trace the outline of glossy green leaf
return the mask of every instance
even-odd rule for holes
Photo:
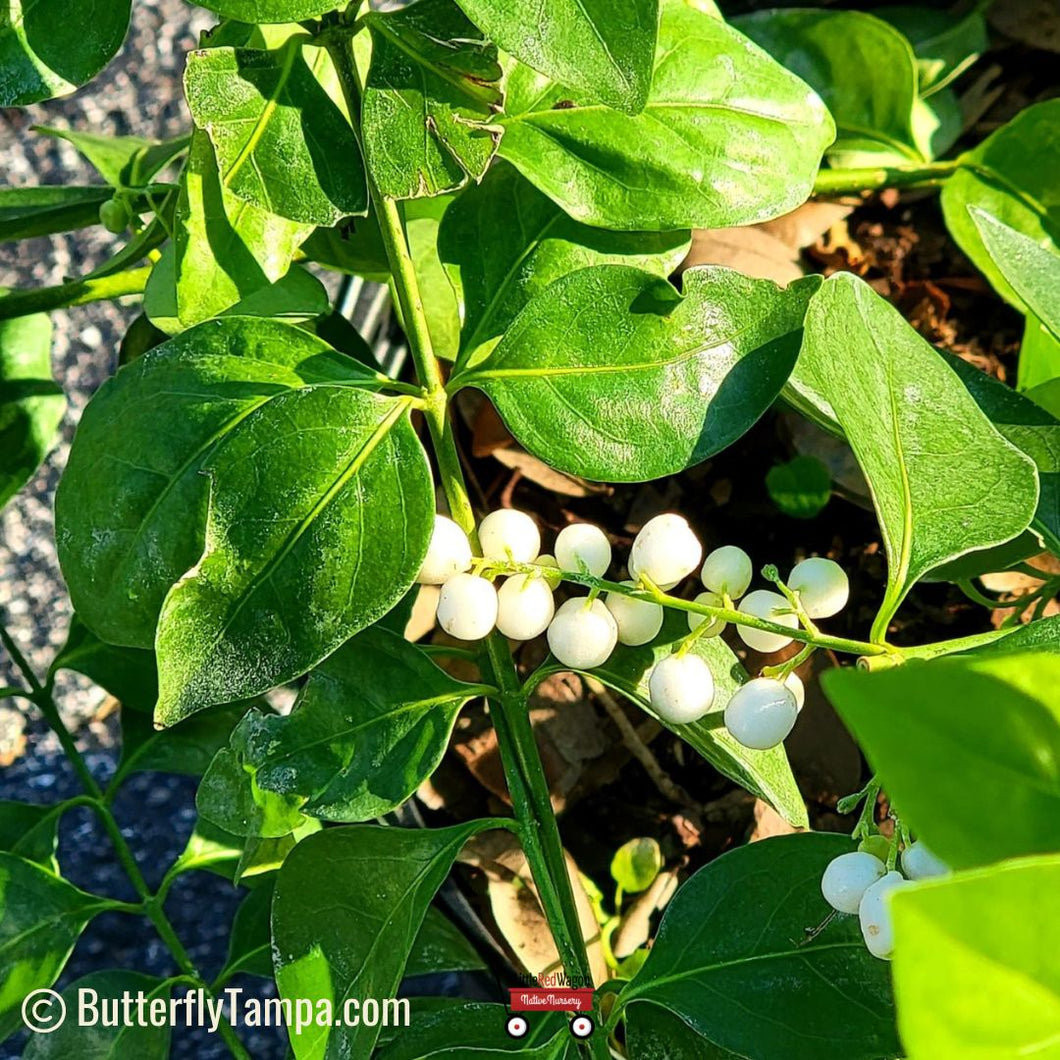
[[[862,747],[907,822],[944,861],[956,868],[982,865],[1003,858],[1060,849],[1060,657],[1055,654],[1004,654],[918,662],[872,675],[850,669],[829,671],[823,678],[823,688]]]
[[[1029,395],[1022,395],[959,357],[940,351],[945,361],[960,378],[980,409],[1002,435],[1030,457],[1037,466],[1040,490],[1032,531],[1041,537],[1051,550],[1060,553],[1060,420],[1031,400]],[[1003,569],[1003,564],[992,569]]]
[[[630,1060],[745,1060],[737,1054],[721,1047],[701,1036],[686,1022],[665,1008],[644,1001],[630,1007],[625,1014],[626,1043]]]
[[[913,130],[915,143],[922,155],[929,159],[935,159],[949,151],[964,132],[964,117],[960,101],[952,89],[944,88],[927,98],[918,98],[914,105],[913,116]]]
[[[356,136],[347,119],[318,79],[318,70],[329,61],[325,48],[304,48],[297,36],[275,50],[215,47],[190,54],[183,81],[193,120],[208,133],[214,147],[223,186],[238,198],[272,214],[313,225],[334,225],[342,216],[367,212],[368,194]]]
[[[210,9],[227,18],[248,24],[261,23],[272,24],[294,22],[318,17],[335,9],[336,5],[334,0],[201,0],[200,6]]]
[[[407,8],[366,14],[365,21],[372,37],[372,57],[364,88],[362,107],[362,131],[366,158],[372,176],[383,194],[401,199],[432,196],[481,177],[496,149],[497,134],[490,123],[502,100],[500,80],[502,74],[495,49],[450,0],[421,0]]]
[[[1026,309],[1059,340],[1060,338],[1060,254],[1055,243],[1050,241],[1045,245],[1000,220],[983,209],[971,205],[969,212],[985,249],[995,267]],[[1053,377],[1042,373],[1025,381],[1021,353],[1021,388],[1028,388]]]
[[[119,1060],[126,1057],[142,1060],[167,1060],[170,1054],[171,1027],[167,1019],[159,1025],[153,1025],[151,1003],[157,999],[168,1003],[171,987],[170,981],[132,971],[115,969],[90,974],[73,982],[62,991],[67,1017],[60,1026],[48,1033],[32,1034],[22,1055],[23,1060],[68,1060],[71,1056],[83,1060]],[[122,1004],[123,997],[137,998],[141,993],[144,997],[143,1026],[138,1023],[139,1008],[132,1009],[133,1022],[111,1025],[111,1019],[103,1020],[105,1004],[108,1018],[114,1004]],[[78,1016],[81,994],[86,991],[86,1020],[83,1026]]]
[[[54,805],[25,803],[5,800],[0,802],[0,851],[5,851],[40,865],[58,874],[58,864],[56,856],[58,826],[65,807],[62,803]]]
[[[734,20],[734,25],[820,94],[836,122],[837,140],[829,153],[837,166],[900,164],[924,160],[916,147],[912,124],[918,77],[916,59],[910,42],[896,29],[872,15],[858,11],[794,10],[781,9],[758,12]]]
[[[935,567],[970,552],[1003,543],[1021,534],[1032,521],[1038,502],[1038,480],[1034,463],[1001,435],[980,410],[957,376],[891,305],[851,273],[838,273],[825,282],[810,301],[797,377],[798,385],[822,398],[842,428],[870,485],[888,559],[888,587],[873,629],[873,637],[884,637],[889,621],[914,583]]]
[[[181,325],[187,327],[216,316],[248,296],[279,280],[288,271],[295,252],[313,226],[291,221],[241,200],[222,184],[212,144],[204,130],[194,131],[188,160],[182,180],[177,204],[174,271],[176,294],[176,315]]]
[[[434,354],[448,361],[454,361],[459,350],[461,326],[461,299],[452,278],[446,270],[439,256],[439,240],[440,224],[454,200],[451,196],[437,196],[432,198],[412,200],[406,204],[404,212],[406,233]],[[401,314],[398,299],[392,299],[400,320]]]
[[[129,24],[130,0],[101,0],[91,8],[91,17],[72,0],[9,0],[0,19],[0,107],[22,106],[70,93],[94,77],[114,56],[120,48]]]
[[[10,241],[68,231],[97,224],[100,204],[109,199],[113,193],[111,188],[104,186],[45,185],[37,187],[0,187],[0,241]]]
[[[805,307],[819,280],[811,277],[784,288],[716,266],[696,267],[683,273],[683,297],[666,280],[629,266],[603,265],[573,272],[554,282],[523,310],[488,357],[453,379],[452,386],[472,385],[486,392],[511,431],[526,448],[559,470],[601,481],[641,481],[675,473],[721,451],[747,431],[774,401],[796,362]]]
[[[152,712],[157,699],[157,674],[154,653],[146,650],[118,646],[106,643],[88,629],[76,613],[72,618],[66,642],[49,669],[49,678],[62,669],[68,669],[84,675],[118,699],[123,706],[144,712]]]
[[[531,9],[519,0],[457,0],[471,19],[500,47],[536,71],[588,99],[635,115],[645,108],[651,86],[659,20],[659,0],[544,0]]]
[[[371,213],[365,218],[356,218],[333,228],[319,228],[303,243],[301,250],[308,260],[318,263],[327,268],[385,283],[389,274],[389,264],[375,215]]]
[[[211,484],[203,556],[168,593],[160,613],[156,643],[160,673],[156,721],[167,726],[204,707],[260,694],[309,670],[355,633],[382,617],[410,588],[427,548],[434,519],[434,491],[426,455],[410,421],[411,398],[377,396],[357,387],[333,385],[292,390],[275,396],[239,424],[202,464]]]
[[[473,946],[453,922],[431,905],[427,910],[411,951],[404,972],[406,978],[443,972],[485,970],[485,964]]]
[[[986,22],[980,9],[973,10],[962,16],[956,16],[948,11],[916,6],[885,7],[879,8],[879,16],[904,34],[913,47],[917,60],[919,76],[919,92],[921,96],[930,96],[942,90],[973,64],[988,46]]]
[[[190,330],[138,358],[101,387],[83,414],[56,500],[57,543],[64,575],[76,609],[86,625],[110,643],[153,648],[158,614],[167,591],[202,556],[210,482],[201,472],[225,439],[243,427],[244,421],[282,395],[321,387],[325,397],[338,386],[371,387],[377,377],[358,362],[337,353],[305,331],[270,321],[230,318]],[[108,466],[107,475],[97,474],[100,466]]]
[[[349,822],[369,820],[400,806],[433,772],[444,753],[459,711],[472,698],[485,692],[486,686],[468,684],[451,678],[414,645],[390,630],[372,627],[352,638],[311,673],[292,712],[285,717],[256,711],[249,715],[242,751],[244,765],[261,789],[298,800],[304,813],[324,819]]]
[[[110,902],[79,890],[43,867],[12,854],[0,852],[0,1040],[21,1025],[20,1006],[25,996],[35,989],[49,987],[59,975],[82,930],[95,915],[110,906]]]
[[[522,309],[552,282],[581,268],[603,264],[627,264],[664,278],[674,271],[684,258],[690,244],[689,232],[613,232],[577,223],[507,163],[495,162],[480,185],[467,189],[446,212],[439,235],[439,254],[458,274],[465,305],[461,344],[464,362],[471,361],[479,348],[502,335]]]
[[[811,456],[797,456],[787,463],[774,465],[766,475],[766,486],[770,496],[781,512],[794,518],[809,519],[816,517],[827,504],[831,495],[831,472],[818,458]]]
[[[784,819],[797,827],[807,827],[806,810],[782,745],[767,751],[752,750],[738,743],[723,726],[721,713],[732,694],[748,677],[733,652],[720,637],[699,637],[689,650],[704,660],[711,669],[715,686],[714,710],[703,718],[689,725],[676,725],[659,719],[662,724],[684,740],[724,775],[770,804]],[[652,644],[636,648],[619,645],[604,666],[592,671],[601,682],[617,690],[650,714],[648,679],[651,669],[659,659],[672,653],[677,643],[688,631],[686,618],[682,613],[668,612],[662,631]]]
[[[51,375],[51,320],[42,313],[0,322],[0,508],[29,481],[58,439],[59,427],[66,408],[65,395]]]
[[[1023,310],[1023,300],[994,262],[969,207],[976,207],[1042,246],[1060,246],[1060,185],[1052,177],[1060,163],[1060,98],[1027,106],[991,136],[961,156],[962,166],[942,185],[941,202],[946,223],[953,238],[1004,299]]]
[[[1005,631],[996,640],[976,648],[972,654],[982,656],[1047,651],[1060,653],[1060,616],[1053,616],[1024,625],[1020,625]]]
[[[1060,340],[1032,314],[1026,317],[1023,335],[1019,353],[1017,384],[1018,389],[1028,392],[1046,385],[1060,377]]]
[[[586,224],[622,230],[666,230],[748,224],[788,213],[809,197],[822,153],[834,137],[834,125],[819,97],[729,25],[678,0],[663,0],[654,79],[644,112],[630,115],[586,102],[521,65],[509,75],[500,153],[575,219]]]
[[[1014,1057],[1055,1057],[1060,1036],[1060,972],[1055,955],[1060,951],[1060,855],[1015,861],[903,891],[893,902],[896,944],[894,978],[902,1040],[909,1060],[1007,1060]]]
[[[652,1002],[677,1015],[711,1043],[746,1057],[784,1056],[785,1060],[872,1060],[898,1054],[887,965],[867,953],[855,918],[838,918],[810,944],[801,938],[804,929],[818,925],[830,911],[819,890],[822,871],[831,859],[854,848],[849,837],[819,833],[771,838],[729,851],[690,877],[667,907],[648,960],[620,996],[626,1006]]]
[[[137,188],[145,185],[188,148],[188,137],[159,141],[136,136],[110,136],[44,126],[34,126],[35,131],[68,141],[93,165],[108,184],[116,188]]]
[[[271,940],[271,908],[273,893],[273,882],[266,881],[249,892],[236,911],[229,937],[228,950],[224,968],[216,979],[226,981],[236,974],[247,974],[268,978],[273,976]]]
[[[445,829],[412,830],[366,825],[327,829],[301,842],[288,857],[277,880],[272,917],[276,977],[281,997],[336,1001],[349,997],[393,998],[417,933],[431,899],[447,875],[466,840],[495,822],[477,821]],[[297,1059],[370,1055],[380,1029],[362,1024],[355,1026],[306,1028],[290,1042]]]
[[[488,1060],[505,1054],[527,1060],[576,1060],[581,1054],[563,1016],[555,1012],[529,1013],[527,1035],[520,1039],[513,1039],[505,1030],[509,1010],[503,1005],[478,1002],[462,1002],[420,1017],[413,1002],[413,1018],[409,1027],[399,1034],[377,1056],[377,1060]]]

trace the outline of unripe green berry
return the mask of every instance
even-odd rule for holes
[[[701,573],[701,580],[705,588],[720,595],[724,594],[734,599],[743,595],[747,590],[753,576],[753,569],[751,559],[745,551],[737,546],[728,545],[717,548],[709,554],[704,562]]]
[[[114,234],[121,234],[126,230],[132,218],[131,212],[127,204],[123,199],[112,198],[100,204],[99,213],[99,219],[104,228]]]
[[[886,863],[890,853],[891,843],[886,837],[880,834],[875,834],[862,839],[857,850],[871,854],[883,862]]]

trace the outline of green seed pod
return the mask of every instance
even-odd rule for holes
[[[101,204],[99,211],[99,219],[101,224],[110,232],[114,234],[122,234],[127,228],[133,216],[125,200],[113,198]]]

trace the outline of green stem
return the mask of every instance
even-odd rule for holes
[[[814,194],[820,196],[841,196],[881,190],[885,188],[904,188],[936,186],[954,173],[961,166],[957,160],[896,167],[836,168],[823,168],[819,172],[814,185]]]
[[[51,691],[51,683],[43,685],[1,620],[0,640],[32,690],[32,699],[56,735],[66,756],[88,795],[76,801],[92,807],[108,835],[120,863],[142,903],[135,907],[126,903],[113,904],[109,907],[141,912],[149,918],[182,972],[207,990],[208,985],[195,966],[163,909],[159,897],[152,894],[115,818],[106,803],[102,789],[91,773],[60,713]],[[233,1056],[240,1060],[252,1060],[229,1022],[222,1017],[218,1030]]]
[[[24,316],[29,314],[143,293],[153,266],[144,266],[92,279],[78,279],[56,286],[27,290],[16,290],[0,297],[0,320]]]

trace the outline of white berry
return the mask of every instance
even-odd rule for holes
[[[452,636],[464,640],[478,640],[488,635],[496,624],[498,613],[498,599],[497,592],[492,583],[479,576],[460,572],[442,585],[437,608],[438,621],[443,630]]]
[[[904,879],[899,871],[891,871],[867,889],[861,899],[858,910],[860,925],[864,941],[871,954],[882,959],[891,959],[894,947],[893,926],[890,908],[891,894],[897,889],[908,885],[910,881]]]
[[[701,636],[712,637],[719,635],[726,627],[727,623],[723,620],[692,612],[687,612],[687,620],[690,631],[695,631],[705,622],[709,623],[708,627],[702,631]],[[706,591],[698,594],[694,599],[695,603],[716,607],[724,607],[724,601],[716,592]]]
[[[903,851],[901,860],[903,872],[911,880],[919,880],[948,875],[952,870],[926,846],[921,840],[912,843]]]
[[[586,596],[565,601],[557,610],[547,632],[549,648],[559,662],[574,669],[585,670],[600,666],[609,658],[617,643],[618,629],[615,619],[601,600],[595,599],[590,603]]]
[[[649,696],[652,709],[662,720],[675,724],[687,724],[695,721],[708,712],[714,700],[714,683],[712,673],[702,658],[691,654],[680,655],[671,654],[655,665],[649,677]]]
[[[816,557],[801,561],[792,570],[787,583],[789,588],[799,593],[800,601],[808,616],[814,619],[832,617],[844,608],[849,598],[849,582],[846,572],[832,560]]]
[[[470,543],[464,531],[452,520],[442,515],[436,515],[434,526],[427,552],[416,579],[419,584],[440,585],[456,574],[466,571],[471,567],[472,555]]]
[[[746,592],[753,575],[752,561],[745,551],[736,546],[729,545],[717,548],[710,553],[704,562],[701,573],[701,580],[705,588],[718,594],[725,594],[733,598],[738,598]]]
[[[759,677],[747,682],[734,693],[726,706],[724,718],[726,727],[732,736],[742,745],[754,749],[765,750],[780,744],[790,732],[798,715],[796,701],[792,692],[776,679]]]
[[[533,639],[546,631],[555,611],[553,593],[544,576],[517,574],[508,578],[497,592],[498,604],[497,627],[506,637],[521,641]]]
[[[498,561],[512,561],[520,563],[530,563],[539,555],[541,543],[539,529],[528,514],[514,509],[499,509],[486,516],[481,523],[478,531],[483,557]]]
[[[821,890],[826,901],[836,910],[843,913],[854,914],[858,912],[862,897],[869,887],[886,875],[886,865],[878,858],[868,853],[855,851],[840,855],[831,861],[826,868],[821,881]]]
[[[672,513],[665,513],[649,520],[634,539],[628,562],[629,575],[635,580],[643,576],[650,578],[659,588],[666,590],[672,588],[696,569],[702,559],[702,547],[686,520],[682,516]]]
[[[792,693],[795,699],[797,709],[800,713],[805,703],[805,689],[804,684],[796,672],[793,671],[786,676],[783,683]]]
[[[791,612],[791,606],[788,600],[780,594],[769,590],[755,590],[743,598],[738,605],[738,610],[757,617],[794,629],[798,628],[799,623],[796,615]],[[782,649],[792,642],[792,638],[779,634],[740,625],[737,630],[740,637],[748,647],[763,653],[772,653]]]
[[[660,605],[647,601],[635,599],[613,591],[606,596],[605,604],[615,620],[618,630],[618,642],[630,646],[640,646],[653,640],[660,632],[664,619],[664,611]],[[621,584],[632,587],[634,582],[626,581]]]
[[[557,536],[555,544],[555,555],[561,570],[580,572],[584,570],[596,577],[603,577],[610,565],[612,552],[609,540],[599,527],[589,523],[575,523],[564,528]]]

